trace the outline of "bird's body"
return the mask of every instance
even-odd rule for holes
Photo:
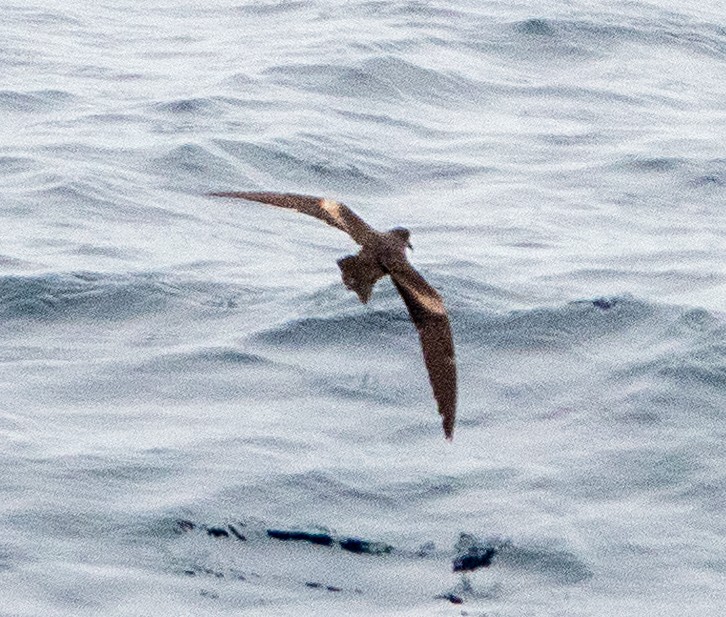
[[[384,276],[389,275],[405,303],[419,333],[425,362],[447,440],[452,438],[456,412],[456,370],[453,342],[449,321],[441,297],[410,264],[406,255],[406,248],[410,248],[410,232],[401,226],[382,233],[373,229],[345,205],[332,200],[303,195],[266,192],[215,192],[209,196],[245,199],[291,209],[313,216],[349,234],[362,249],[357,254],[344,257],[338,260],[344,284],[356,293],[363,303],[367,303],[376,282]]]

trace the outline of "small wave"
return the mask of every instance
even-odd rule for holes
[[[603,36],[602,32],[591,30],[596,25],[586,22],[572,22],[554,19],[536,18],[531,18],[510,24],[504,28],[506,33],[500,43],[500,47],[505,48],[519,56],[524,56],[536,59],[545,57],[574,58],[584,58],[598,56],[612,43],[611,37]]]
[[[271,345],[296,348],[305,347],[315,347],[335,345],[359,345],[393,335],[410,334],[410,322],[404,308],[399,311],[390,311],[360,312],[342,316],[326,317],[311,317],[292,321],[278,327],[258,333],[254,336],[255,340]]]
[[[380,81],[389,83],[402,93],[412,98],[429,103],[459,101],[479,101],[485,92],[480,84],[455,73],[453,71],[445,72],[426,68],[394,56],[386,56],[368,60],[362,65],[363,69]]]
[[[95,223],[105,224],[111,221],[129,223],[136,225],[143,223],[161,224],[171,220],[189,220],[191,215],[154,203],[136,186],[133,191],[129,191],[126,178],[115,176],[102,176],[86,174],[79,178],[70,180],[51,169],[36,172],[23,186],[23,200],[34,214],[53,211],[57,214],[63,213],[53,224],[62,227],[68,225],[76,226],[79,219]],[[86,148],[69,144],[47,150],[54,156],[65,158],[85,154]],[[119,151],[114,155],[118,160],[122,155]],[[98,158],[99,153],[96,149],[93,158]]]
[[[513,26],[514,31],[527,36],[532,36],[555,37],[557,30],[553,23],[549,20],[538,18],[527,19],[527,20],[515,23]]]
[[[21,92],[10,90],[0,90],[0,110],[8,112],[40,113],[47,112],[62,108],[77,98],[67,92],[58,90],[42,90],[27,92]]]
[[[273,363],[260,355],[243,352],[233,348],[214,348],[193,351],[165,354],[135,367],[135,371],[154,374],[165,373],[203,372],[211,369],[215,366],[242,366],[269,365]]]
[[[141,252],[132,250],[122,247],[108,245],[84,244],[72,246],[63,252],[70,254],[83,256],[100,257],[105,257],[123,262],[133,261],[139,258],[142,254]]]
[[[238,89],[243,90],[248,93],[249,88],[253,86],[258,82],[248,74],[243,72],[239,72],[225,78],[222,83],[236,90]],[[251,103],[275,105],[275,101],[253,101]],[[240,104],[244,104],[249,105],[250,103],[249,99],[240,100]]]
[[[568,134],[556,133],[538,134],[537,139],[547,144],[555,146],[581,146],[594,145],[602,140],[602,136],[598,134],[594,133]]]
[[[362,379],[357,376],[352,377],[340,375],[330,376],[315,379],[313,383],[317,391],[325,394],[337,400],[358,401],[387,405],[395,404],[399,398],[395,388],[385,387],[375,380],[371,380],[365,374]]]
[[[31,24],[35,26],[41,26],[45,25],[56,26],[69,26],[80,27],[85,26],[84,22],[77,18],[71,15],[68,9],[63,12],[46,9],[39,9],[19,6],[17,7],[5,7],[4,12],[10,14],[24,24]]]
[[[13,270],[17,270],[27,268],[31,268],[35,265],[31,262],[23,260],[9,256],[0,254],[0,268]]]
[[[610,52],[615,46],[630,43],[640,44],[650,48],[654,46],[681,47],[689,51],[719,58],[726,57],[726,43],[721,29],[713,24],[693,22],[689,19],[675,17],[664,18],[660,15],[652,18],[643,17],[624,23],[614,23],[548,18],[531,18],[506,25],[507,36],[502,36],[500,46],[506,47],[520,55],[525,55],[534,58],[533,51],[545,56],[574,57],[597,57]]]
[[[208,98],[185,98],[166,102],[153,104],[153,108],[157,111],[174,115],[199,115],[213,117],[221,116],[224,110],[214,101]]]
[[[380,100],[395,100],[408,97],[432,104],[455,101],[479,101],[484,92],[479,84],[453,72],[443,72],[423,67],[394,56],[388,55],[367,60],[356,66],[322,64],[272,67],[266,73],[282,84],[305,90],[338,97]]]
[[[83,210],[87,214],[91,212],[116,215],[115,210],[116,205],[113,201],[107,187],[95,186],[88,182],[76,180],[70,181],[51,175],[39,174],[37,185],[29,194],[35,203],[41,204],[45,207],[52,205],[66,209],[75,213]],[[107,207],[113,203],[114,208]]]
[[[612,417],[619,423],[649,426],[661,424],[691,424],[695,415],[703,421],[719,417],[726,401],[726,325],[720,317],[701,309],[694,310],[674,308],[670,311],[662,310],[658,320],[647,331],[648,342],[641,344],[635,359],[621,364],[611,375],[611,381],[618,393]]]
[[[7,156],[0,156],[0,174],[5,175],[24,173],[30,171],[36,171],[40,168],[40,164],[35,159],[27,157]]]
[[[299,65],[273,67],[266,70],[266,74],[280,84],[303,90],[340,97],[360,99],[387,100],[396,100],[401,97],[401,93],[395,85],[378,78],[362,68],[328,64],[297,64]]]
[[[633,157],[625,160],[617,166],[621,169],[649,173],[654,172],[658,173],[671,172],[683,167],[686,160],[672,157]]]
[[[454,19],[464,20],[471,18],[471,14],[458,7],[446,6],[442,7],[436,6],[432,3],[424,3],[414,0],[393,1],[387,0],[366,0],[345,7],[346,12],[355,11],[368,18],[373,14],[377,15],[409,18],[414,17],[424,17],[429,20],[439,18],[444,22]],[[431,22],[427,21],[427,25]]]
[[[294,182],[298,187],[311,186],[316,191],[327,190],[342,194],[360,193],[367,194],[390,194],[405,183],[418,185],[422,182],[463,179],[493,172],[493,168],[437,159],[433,157],[415,158],[408,156],[380,155],[373,161],[368,150],[322,134],[305,132],[299,134],[293,139],[277,139],[271,144],[217,140],[216,145],[245,164],[276,177],[284,178],[286,183]],[[398,184],[392,185],[382,178],[398,178]]]
[[[601,340],[607,336],[617,337],[644,323],[657,323],[669,309],[628,296],[602,297],[572,302],[560,307],[539,308],[501,313],[475,307],[476,300],[470,295],[459,295],[455,293],[449,298],[448,307],[455,338],[458,343],[478,347],[494,347],[500,350],[535,349],[566,349],[591,340]],[[411,322],[405,307],[373,311],[357,311],[342,315],[317,316],[294,320],[254,335],[254,339],[265,344],[292,348],[319,347],[335,345],[357,345],[390,343],[390,337],[409,337],[411,333]],[[397,300],[395,290],[383,289],[378,300],[393,305]]]
[[[690,183],[691,186],[699,188],[711,188],[716,189],[726,187],[726,160],[720,159],[708,161],[701,170],[694,171]]]
[[[716,340],[684,354],[680,357],[672,356],[663,360],[657,370],[658,375],[674,382],[675,386],[680,387],[707,386],[717,393],[726,392],[726,329],[722,329],[719,333],[713,333],[714,338],[720,334],[720,340]]]
[[[464,343],[491,346],[501,349],[528,349],[565,348],[590,340],[621,333],[641,323],[654,318],[658,311],[657,306],[626,296],[621,297],[599,298],[572,302],[558,308],[543,308],[515,311],[504,315],[483,313],[479,311],[467,310],[453,315],[459,339]]]
[[[679,491],[692,486],[694,479],[699,477],[702,467],[691,451],[696,443],[692,442],[685,447],[674,446],[628,447],[623,444],[608,450],[593,453],[591,465],[587,471],[575,471],[565,490],[583,498],[614,500],[656,494],[660,492],[664,497],[666,493]]]
[[[234,12],[249,15],[259,16],[276,15],[293,12],[297,12],[308,7],[312,6],[312,3],[302,0],[287,0],[283,2],[261,3],[257,2],[249,4],[239,4],[234,7]]]
[[[246,184],[246,179],[234,165],[223,157],[216,154],[206,147],[192,143],[188,143],[169,150],[166,154],[154,159],[154,170],[157,175],[162,176],[168,181],[169,177],[179,179],[176,188],[180,185],[190,185],[196,192],[201,187],[215,187],[221,184],[242,185]]]
[[[435,137],[447,137],[451,136],[450,130],[437,130],[433,127],[420,122],[416,122],[415,118],[405,117],[407,118],[395,117],[385,113],[371,113],[355,109],[345,109],[341,108],[333,110],[333,112],[343,118],[352,120],[357,123],[364,123],[373,125],[377,125],[385,130],[400,129],[408,131],[420,137],[424,137],[428,139]]]
[[[114,275],[87,272],[65,274],[51,273],[34,276],[0,276],[0,319],[6,320],[15,319],[52,320],[65,319],[116,320],[132,318],[168,309],[174,306],[213,311],[226,310],[235,305],[233,300],[240,292],[222,284],[203,284],[175,279],[157,274]]]
[[[101,318],[118,319],[159,309],[163,303],[163,295],[150,280],[131,280],[114,277],[102,278],[98,276],[77,275],[47,274],[47,275],[28,277],[0,277],[1,316],[5,319],[21,318],[44,319],[53,319],[83,315],[93,319]]]
[[[377,174],[367,172],[364,161],[354,162],[347,158],[349,162],[341,164],[341,160],[347,160],[331,148],[321,149],[319,144],[314,144],[309,140],[299,138],[295,140],[278,140],[274,145],[260,145],[248,142],[241,142],[226,140],[217,140],[216,144],[226,152],[238,158],[245,163],[276,177],[283,177],[288,182],[303,186],[310,186],[322,187],[344,193],[353,191],[374,192],[384,192],[389,189],[388,185],[378,178]]]
[[[531,546],[520,546],[508,543],[500,549],[497,560],[500,564],[520,570],[535,573],[554,580],[562,584],[575,584],[590,580],[593,576],[592,570],[578,556],[571,552],[554,548]]]
[[[633,174],[638,174],[645,179],[649,177],[661,184],[665,178],[682,187],[710,190],[718,190],[726,186],[726,176],[725,163],[723,159],[713,159],[701,160],[697,158],[653,156],[646,154],[625,156],[605,165],[604,170],[610,172]]]
[[[722,187],[726,186],[726,173],[721,174],[707,174],[699,176],[692,181],[692,185],[698,187]]]
[[[194,534],[198,537],[217,542],[223,540],[235,543],[248,542],[266,555],[266,560],[275,559],[279,568],[285,567],[293,558],[294,553],[302,549],[317,550],[319,559],[338,560],[347,553],[368,556],[367,568],[389,567],[395,564],[401,565],[407,561],[418,561],[423,567],[436,568],[442,577],[446,572],[472,572],[484,568],[508,568],[546,578],[561,584],[571,585],[590,580],[593,576],[591,569],[575,554],[567,550],[545,546],[519,544],[499,538],[480,538],[468,533],[461,533],[452,550],[439,550],[434,542],[428,541],[415,548],[394,545],[384,541],[363,539],[369,537],[366,533],[350,535],[340,535],[324,526],[271,527],[262,522],[242,519],[229,523],[211,525],[185,519],[176,519],[172,521],[159,521],[156,525],[159,533],[179,535]],[[478,595],[470,581],[463,581],[455,597]],[[221,570],[209,571],[204,567],[195,571],[209,572],[219,577],[225,576]],[[308,473],[297,478],[304,485],[308,484]],[[451,594],[435,598],[445,598],[460,604]],[[231,553],[227,551],[223,561],[231,560]],[[386,564],[390,558],[396,562]],[[286,543],[284,550],[279,542]]]
[[[0,572],[6,572],[14,568],[14,563],[16,559],[15,553],[9,549],[10,548],[4,545],[0,545]]]

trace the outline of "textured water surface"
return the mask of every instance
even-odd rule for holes
[[[5,2],[0,23],[0,457],[0,616],[261,615],[717,615],[726,603],[726,422],[726,23],[720,2],[466,2],[236,0],[91,3]],[[407,225],[412,231],[412,262],[446,298],[460,362],[459,418],[453,443],[444,442],[414,329],[392,284],[382,280],[366,307],[342,286],[334,260],[356,249],[348,237],[309,218],[260,205],[206,198],[207,190],[291,190],[341,199],[377,228]],[[481,566],[471,573],[453,572],[473,560]]]

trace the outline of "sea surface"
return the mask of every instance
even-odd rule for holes
[[[0,17],[0,617],[323,615],[558,616],[715,616],[726,614],[726,12],[721,0],[509,1],[288,0],[3,1]],[[415,331],[391,281],[382,280],[365,306],[342,285],[335,260],[356,250],[350,238],[312,218],[254,203],[206,197],[207,191],[284,190],[340,199],[380,230],[403,224],[412,230],[412,263],[443,295],[450,314],[459,368],[459,412],[453,443],[444,441]],[[466,557],[478,562],[471,572],[454,572]]]

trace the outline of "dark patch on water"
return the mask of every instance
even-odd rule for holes
[[[453,604],[459,605],[465,603],[461,596],[454,593],[448,593],[435,596],[435,599],[441,599],[446,600]]]
[[[193,577],[200,575],[206,575],[219,579],[228,578],[222,570],[207,567],[200,564],[194,564],[194,565],[180,572],[186,576]],[[245,575],[238,573],[234,573],[234,578],[242,581],[246,580]]]
[[[452,570],[455,572],[471,572],[481,568],[487,568],[491,565],[494,558],[499,552],[500,548],[494,544],[480,542],[473,536],[462,533],[455,548],[457,553],[452,564]]]
[[[248,539],[234,525],[230,524],[225,527],[219,526],[211,526],[201,525],[185,519],[179,519],[175,521],[174,532],[179,534],[188,533],[198,529],[206,531],[207,535],[214,538],[228,538],[233,537],[240,541],[245,541]]]
[[[240,541],[245,541],[247,540],[246,536],[239,531],[235,526],[230,524],[228,527],[229,530],[236,539]]]
[[[394,547],[384,542],[367,540],[353,536],[343,536],[339,537],[326,531],[309,531],[302,529],[290,529],[268,528],[264,532],[267,537],[278,541],[304,543],[326,547],[338,547],[343,551],[359,555],[386,555],[394,552]],[[183,534],[199,530],[214,538],[228,539],[232,537],[245,542],[247,538],[232,524],[223,526],[217,525],[210,526],[196,523],[185,519],[177,519],[173,529],[175,533]]]
[[[317,588],[324,589],[330,592],[340,592],[344,590],[342,588],[330,585],[325,585],[320,583],[314,582],[305,582],[306,586],[312,588]]]
[[[318,545],[327,546],[331,546],[333,543],[333,539],[328,533],[315,533],[293,530],[286,530],[268,529],[266,532],[269,537],[272,538],[283,541],[302,541]]]
[[[572,553],[564,550],[533,546],[517,546],[511,540],[495,539],[481,539],[471,534],[461,533],[455,547],[450,569],[457,573],[470,573],[500,562],[506,566],[539,574],[563,584],[576,584],[590,579],[593,573],[581,560]],[[433,550],[424,552],[397,547],[381,542],[373,542],[353,536],[339,537],[329,532],[271,528],[265,530],[265,537],[284,542],[309,544],[328,550],[337,548],[356,555],[374,555],[383,559],[387,556],[395,555],[397,559],[411,560],[430,559],[437,561],[444,557]],[[183,520],[176,522],[175,528],[178,533],[186,533],[198,529],[215,538],[230,539],[230,534],[226,531],[232,526],[206,526]],[[464,579],[464,591],[471,591],[468,580]],[[319,588],[317,581],[307,581],[311,587]],[[436,596],[457,603],[446,595]],[[275,558],[279,560],[279,554],[274,552]],[[462,598],[460,593],[453,593],[457,597]]]
[[[217,567],[210,567],[200,563],[194,563],[179,571],[181,574],[188,577],[210,577],[219,580],[223,580],[240,581],[244,582],[250,579],[259,579],[260,575],[254,572],[242,572],[237,569],[221,569]],[[350,592],[348,593],[363,594],[362,590],[358,588],[348,589],[339,586],[317,581],[305,581],[301,584],[307,588],[335,593]],[[218,593],[205,590],[200,590],[200,595],[206,597],[215,598],[219,597]]]
[[[184,519],[178,519],[175,523],[175,527],[174,531],[178,533],[183,533],[193,531],[198,526],[194,522]]]
[[[391,553],[395,549],[391,545],[381,542],[373,542],[354,537],[346,537],[339,540],[340,548],[346,551],[358,554],[381,555]]]
[[[599,309],[604,310],[609,310],[616,306],[617,302],[617,299],[598,298],[600,299],[593,300],[593,306]]]

